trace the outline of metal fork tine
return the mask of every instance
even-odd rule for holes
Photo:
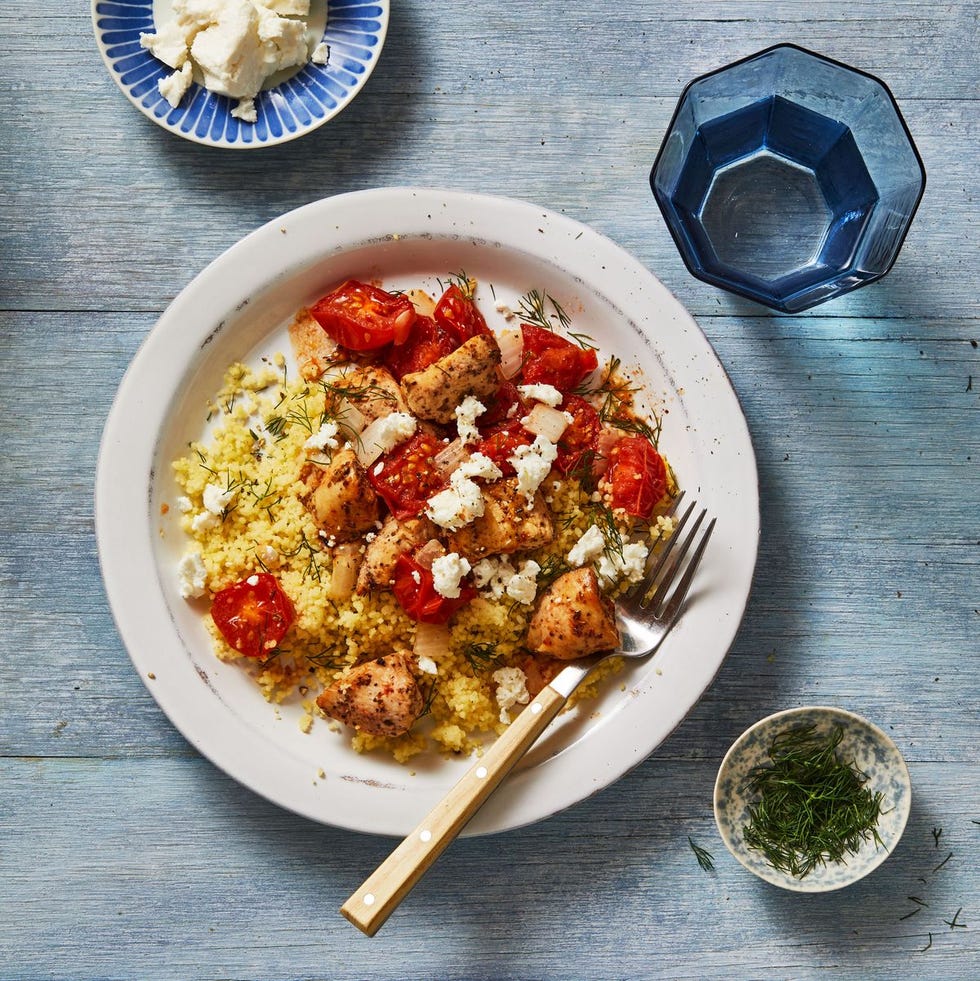
[[[643,598],[653,587],[660,573],[668,559],[674,546],[696,506],[696,502],[692,502],[679,520],[665,544],[660,554],[646,572],[642,580],[626,594],[630,598]],[[675,501],[671,510],[673,511],[683,496],[683,490]]]
[[[663,612],[662,619],[668,623],[672,623],[679,614],[701,559],[715,526],[716,519],[712,518],[694,552],[681,579]],[[692,531],[691,539],[696,533]]]
[[[676,553],[668,570],[664,575],[660,585],[651,597],[645,597],[640,605],[644,609],[651,605],[655,615],[663,602],[676,577],[678,571],[706,515],[706,509],[702,509],[688,535],[679,543],[679,549]],[[679,529],[674,532],[672,539],[677,541]],[[690,508],[685,515],[685,520],[690,513]]]

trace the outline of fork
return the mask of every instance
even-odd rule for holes
[[[694,576],[715,525],[713,517],[699,538],[698,534],[707,512],[703,508],[686,531],[697,503],[689,505],[659,553],[650,562],[642,579],[617,600],[616,613],[621,635],[621,648],[572,661],[537,695],[414,830],[341,906],[340,913],[367,935],[372,937],[557,715],[577,687],[599,663],[609,657],[646,658],[656,651],[680,616]]]

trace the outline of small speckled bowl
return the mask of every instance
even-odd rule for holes
[[[856,714],[834,707],[812,706],[778,712],[758,722],[743,733],[728,751],[719,769],[714,791],[714,812],[719,831],[728,849],[743,866],[764,880],[785,889],[800,892],[822,892],[836,890],[859,880],[880,865],[896,847],[905,827],[911,804],[911,782],[905,761],[893,741],[881,730]],[[883,798],[877,829],[881,845],[869,837],[856,854],[848,854],[845,861],[819,865],[802,879],[772,867],[761,851],[749,847],[744,841],[742,832],[749,819],[749,806],[753,799],[747,788],[748,776],[753,767],[770,763],[769,750],[774,737],[785,730],[801,726],[815,726],[818,733],[828,733],[837,727],[842,727],[843,736],[837,752],[842,759],[850,761],[868,777],[867,788],[873,793],[882,792]]]

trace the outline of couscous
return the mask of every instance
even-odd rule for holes
[[[636,411],[636,387],[615,357],[602,364],[587,336],[573,332],[561,306],[549,296],[528,292],[517,310],[496,310],[497,329],[490,328],[475,297],[476,283],[455,275],[436,301],[420,291],[397,293],[350,280],[297,314],[290,328],[291,350],[254,367],[234,363],[211,404],[212,432],[174,463],[181,523],[190,541],[177,573],[184,598],[201,604],[217,657],[242,665],[269,701],[302,700],[304,730],[323,725],[348,733],[357,751],[382,750],[404,762],[427,748],[466,754],[500,732],[569,658],[618,646],[611,598],[642,574],[648,553],[673,527],[665,513],[677,486],[657,447],[661,418]],[[575,696],[588,699],[616,664],[614,659]]]

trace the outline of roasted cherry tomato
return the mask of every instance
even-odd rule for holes
[[[457,283],[453,283],[446,290],[438,302],[433,313],[434,320],[455,337],[458,346],[478,334],[490,334],[491,332],[484,318],[472,300]]]
[[[509,420],[517,419],[527,414],[528,406],[521,396],[515,384],[508,380],[502,383],[494,395],[481,400],[486,406],[486,411],[477,418],[477,428],[484,434],[500,424]]]
[[[570,393],[599,365],[596,353],[593,349],[584,349],[549,330],[532,324],[522,324],[523,348],[522,379],[527,384],[549,384],[563,393]]]
[[[385,501],[394,516],[402,521],[418,516],[426,507],[428,499],[445,487],[448,482],[434,465],[433,459],[445,446],[437,436],[423,432],[398,445],[368,470],[369,480],[376,491]]]
[[[648,518],[654,507],[663,497],[667,489],[667,475],[664,460],[649,441],[639,436],[623,436],[610,451],[609,465],[603,480],[611,486],[611,507],[624,509],[630,515],[641,518]]]
[[[554,466],[562,473],[567,475],[581,466],[590,466],[598,447],[601,423],[597,410],[586,400],[573,394],[568,394],[558,408],[571,414],[573,420],[564,431],[557,444],[557,455]]]
[[[344,347],[354,351],[371,351],[390,343],[398,345],[405,343],[416,317],[415,308],[408,298],[353,280],[349,280],[322,298],[311,308],[311,314],[331,338]]]
[[[459,345],[454,335],[431,318],[419,315],[414,322],[408,339],[401,345],[391,347],[384,358],[384,363],[399,381],[405,374],[422,370],[441,358],[453,352]]]
[[[397,600],[407,615],[415,621],[438,624],[446,623],[456,611],[476,596],[476,588],[470,583],[461,583],[460,596],[456,598],[447,598],[436,592],[432,572],[421,565],[410,555],[404,554],[398,558],[395,568],[393,591]]]
[[[532,444],[535,436],[524,428],[518,420],[514,420],[500,423],[486,430],[482,439],[474,445],[474,452],[479,452],[497,464],[504,476],[512,476],[515,472],[513,465],[507,461],[519,446]]]
[[[211,617],[224,638],[233,649],[248,657],[259,658],[270,654],[278,645],[295,619],[295,608],[275,576],[264,572],[255,574],[219,591],[215,596],[211,608]]]

